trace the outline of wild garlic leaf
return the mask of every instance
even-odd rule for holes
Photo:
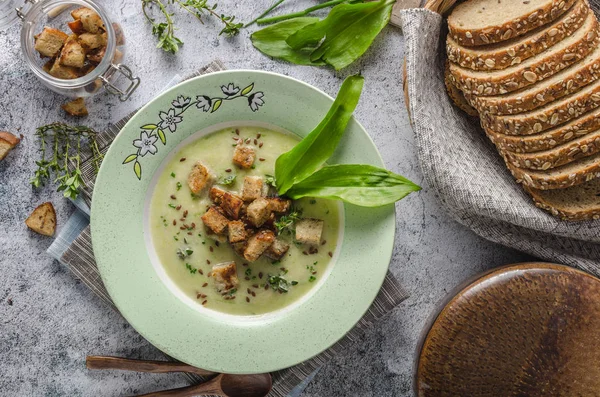
[[[376,207],[393,203],[400,200],[412,192],[422,190],[419,186],[407,179],[390,171],[370,165],[358,164],[341,164],[337,165],[326,166],[317,171],[307,178],[297,183],[288,190],[286,194],[289,198],[296,199],[303,197],[314,197],[338,200],[365,207]]]
[[[347,4],[341,4],[334,7],[326,18],[316,23],[305,26],[290,36],[286,41],[291,48],[297,51],[308,48],[312,48],[321,43],[311,54],[310,58],[312,62],[324,61],[339,70],[347,66],[356,60],[366,51],[383,28],[388,24],[393,6],[396,0],[382,0],[374,2]]]
[[[309,47],[296,50],[292,49],[286,42],[288,37],[300,29],[319,21],[319,18],[313,17],[304,17],[283,21],[275,24],[255,32],[250,36],[253,46],[263,53],[268,56],[279,58],[295,64],[304,65],[325,65],[324,61],[311,61],[310,56],[315,47]]]
[[[358,102],[364,82],[364,77],[355,74],[345,79],[335,100],[325,117],[314,130],[290,150],[277,158],[275,166],[275,177],[278,194],[283,195],[295,184],[308,177],[320,167],[334,152],[344,132]]]

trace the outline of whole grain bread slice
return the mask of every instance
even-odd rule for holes
[[[530,194],[537,206],[564,220],[576,221],[587,220],[596,220],[600,219],[600,179],[595,179],[579,185],[563,189],[547,190],[541,190],[523,186],[527,193]]]
[[[499,0],[469,0],[457,5],[448,18],[449,33],[455,41],[462,45],[469,46],[485,45],[502,41],[521,35],[556,19],[574,4],[576,0],[521,0],[517,1]]]
[[[495,96],[473,96],[469,99],[474,106],[480,109],[485,109],[485,113],[502,115],[522,113],[539,107],[577,91],[588,84],[600,78],[600,46],[597,46],[591,53],[579,62],[544,80],[520,90],[503,95]]]
[[[598,44],[598,21],[593,13],[589,13],[583,25],[572,34],[548,49],[518,64],[501,70],[485,71],[476,71],[464,68],[456,64],[450,64],[450,70],[453,78],[453,82],[459,89],[467,94],[485,96],[497,95],[515,91],[547,78],[557,73],[587,56]]]
[[[537,134],[520,136],[514,135],[508,135],[488,130],[485,131],[489,139],[501,150],[519,153],[528,153],[548,150],[586,135],[590,132],[600,128],[600,107],[599,107],[569,122],[547,130]]]
[[[587,0],[578,0],[570,9],[549,25],[539,27],[524,35],[515,37],[507,41],[478,47],[466,47],[461,45],[449,35],[447,36],[446,47],[449,60],[465,68],[476,70],[500,70],[519,63],[547,49],[575,32],[585,21],[590,8]]]
[[[562,166],[543,171],[525,169],[516,167],[505,158],[505,162],[508,168],[517,181],[517,182],[530,187],[542,190],[560,189],[581,184],[600,177],[600,152],[591,156],[582,158]]]
[[[548,150],[530,153],[517,153],[506,151],[504,153],[506,159],[516,167],[537,170],[545,170],[557,167],[571,162],[583,157],[590,156],[596,153],[600,152],[600,129]]]
[[[479,113],[474,107],[472,107],[465,97],[463,93],[453,84],[450,78],[449,66],[448,62],[446,62],[444,74],[444,81],[446,88],[447,93],[452,101],[458,108],[466,113],[471,116],[477,117]]]
[[[528,112],[512,115],[500,115],[482,114],[481,121],[483,127],[493,131],[510,135],[528,135],[541,132],[576,118],[587,112],[600,106],[600,79],[586,86],[579,91],[569,95],[560,99]]]

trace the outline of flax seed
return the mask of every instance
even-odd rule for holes
[[[192,235],[194,234],[191,232],[186,233],[191,236]]]
[[[202,305],[206,305],[207,301],[208,300],[204,300],[202,303]]]
[[[252,287],[256,289],[260,288],[259,287],[258,284],[253,284]]]
[[[239,135],[240,133],[239,129],[236,129],[235,131],[236,135]]]
[[[201,286],[204,287],[208,286],[208,283],[205,283]]]
[[[257,145],[258,142],[257,139],[254,139],[253,141],[254,145]]]
[[[184,218],[187,217],[188,213],[188,210],[186,210],[183,212],[183,216]]]
[[[176,196],[175,195],[171,195],[170,198],[174,200],[176,200]]]
[[[245,279],[247,281],[251,280],[249,279],[251,278],[246,276]]]
[[[260,271],[258,275],[259,279],[262,279],[263,277],[263,273],[261,272]]]
[[[220,245],[219,241],[215,241],[215,244],[218,248]]]
[[[264,289],[267,290],[269,289],[269,284],[265,284]]]
[[[246,263],[242,263],[243,264],[241,265],[245,267],[249,265]]]
[[[176,220],[174,218],[172,224],[175,225],[177,224]]]
[[[251,295],[254,297],[256,297],[256,293],[252,291],[251,290]]]
[[[211,262],[211,261],[207,259],[206,261],[208,265],[209,264],[210,266]]]
[[[180,162],[182,162],[186,161],[186,158],[184,157],[180,159]]]
[[[230,168],[226,169],[225,171],[229,173],[230,172],[233,170]]]
[[[259,158],[259,162],[260,160],[261,162],[266,160],[264,159],[266,158]]]
[[[200,275],[204,275],[203,270],[202,269],[198,269],[198,271]]]
[[[262,148],[263,147],[263,143],[261,141],[258,146],[260,147],[258,148]]]
[[[257,139],[260,139],[261,138],[261,134],[259,132],[256,136]]]
[[[192,223],[191,226],[192,229],[195,229],[196,228],[196,224],[194,223]]]
[[[178,211],[181,209],[181,205],[179,205],[176,207],[176,211],[177,209]]]
[[[250,303],[248,302],[250,302],[250,298],[248,297],[246,297],[246,302]]]
[[[210,252],[214,252],[214,249],[211,245],[209,248]]]
[[[323,240],[321,244],[321,245],[325,245],[327,241],[325,240]]]
[[[247,288],[247,293],[250,294],[253,292],[249,289],[251,288]]]
[[[328,252],[328,254],[331,258],[333,256],[332,252],[330,252],[332,251]]]

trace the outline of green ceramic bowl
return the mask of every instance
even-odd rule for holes
[[[374,300],[383,282],[392,255],[395,227],[394,205],[373,209],[344,204],[343,238],[335,254],[331,270],[300,303],[270,314],[250,317],[223,315],[186,301],[158,265],[144,220],[155,180],[156,171],[182,141],[215,130],[215,126],[258,124],[274,126],[305,136],[320,122],[333,102],[332,98],[313,87],[294,79],[273,73],[240,70],[214,73],[186,81],[160,95],[143,108],[127,123],[106,154],[95,185],[91,218],[93,248],[102,278],[111,297],[121,313],[141,335],[170,356],[194,366],[225,373],[264,373],[292,366],[319,354],[344,336],[361,318]],[[360,124],[353,118],[339,147],[329,163],[365,163],[384,166],[373,142]],[[132,143],[153,134],[158,137],[154,145],[157,150],[144,156],[132,157]],[[188,97],[192,103],[178,119],[171,117],[175,110],[184,106]],[[227,97],[237,86],[240,92]]]

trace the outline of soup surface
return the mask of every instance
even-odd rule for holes
[[[183,292],[207,308],[234,315],[256,315],[278,310],[294,302],[311,290],[326,272],[336,248],[340,226],[340,205],[332,200],[304,198],[292,202],[288,212],[277,214],[271,228],[277,239],[290,247],[278,261],[262,254],[254,263],[235,252],[225,232],[220,235],[212,233],[201,218],[214,203],[209,196],[211,185],[241,197],[245,176],[259,176],[264,182],[264,196],[271,197],[275,189],[266,190],[274,172],[275,161],[279,155],[291,149],[300,140],[293,135],[258,127],[239,127],[224,129],[201,138],[182,148],[166,166],[159,178],[151,199],[149,224],[153,243],[159,260],[167,274]],[[323,221],[320,241],[315,245],[304,244],[296,240],[295,226],[300,219],[314,219]],[[198,161],[208,168],[212,176],[210,186],[194,195],[188,185],[188,175]],[[223,290],[213,274],[213,265],[235,262],[237,281],[235,287]],[[235,165],[232,160],[237,144],[254,149],[255,157],[252,167],[245,169]],[[258,228],[249,231],[249,235],[258,232]]]

